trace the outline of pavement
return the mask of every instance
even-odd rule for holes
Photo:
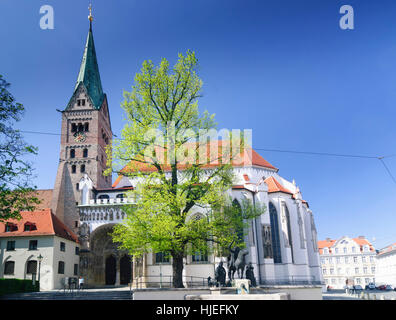
[[[132,300],[131,292],[129,287],[117,287],[97,288],[93,289],[73,290],[53,290],[37,292],[25,293],[12,294],[8,295],[0,296],[0,300]]]
[[[360,297],[360,294],[349,294],[345,293],[345,290],[331,290],[322,294],[323,298],[323,300],[362,300]],[[368,300],[395,300],[396,298],[396,291],[391,291],[371,290],[365,290],[363,291],[365,295],[369,294]],[[364,300],[367,300],[367,295],[366,297]]]

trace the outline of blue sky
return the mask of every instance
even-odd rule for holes
[[[94,0],[94,37],[103,87],[108,97],[113,130],[117,135],[124,124],[120,104],[123,90],[130,90],[134,77],[146,58],[158,63],[163,56],[173,64],[179,53],[191,49],[195,51],[200,63],[199,74],[204,83],[200,109],[215,113],[219,128],[252,129],[254,148],[379,156],[396,154],[396,3],[392,1],[349,0],[345,2],[334,0],[300,0],[254,1],[208,0],[196,1],[174,0],[116,1]],[[63,109],[71,97],[78,73],[89,24],[87,18],[89,0],[33,0],[1,0],[0,5],[0,73],[12,84],[11,92],[26,108],[25,118],[17,125],[20,130],[60,133],[61,118],[56,109]],[[290,180],[295,179],[315,215],[319,239],[366,235],[378,249],[396,241],[396,226],[395,204],[396,186],[379,160],[258,151],[271,163],[280,169],[279,174]],[[25,134],[26,140],[39,147],[39,155],[33,159],[37,177],[35,181],[38,188],[53,188],[59,157],[59,136]],[[39,28],[40,6],[50,4],[55,10],[55,30],[43,30]],[[353,5],[355,15],[355,30],[343,30],[339,27],[340,7],[345,4]],[[396,177],[396,156],[383,159]]]

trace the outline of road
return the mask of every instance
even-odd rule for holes
[[[330,290],[330,291],[323,293],[323,300],[360,300],[360,299],[359,295],[353,294],[353,295],[345,293],[345,291],[343,290]],[[375,295],[376,300],[378,300],[382,299],[382,295],[385,300],[390,300],[395,299],[396,301],[396,291],[392,291],[372,290],[365,290],[362,292],[370,294],[369,295],[369,299],[373,301]]]

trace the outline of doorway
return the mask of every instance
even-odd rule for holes
[[[105,284],[108,285],[115,285],[116,279],[116,258],[112,255],[110,255],[110,256],[106,258],[105,265]]]
[[[128,255],[124,255],[120,260],[120,284],[123,285],[127,285],[131,281],[132,275],[131,269],[132,267],[131,263],[131,259]]]

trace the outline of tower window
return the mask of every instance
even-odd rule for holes
[[[76,190],[79,190],[79,183],[76,183]]]
[[[71,149],[70,152],[70,158],[75,158],[75,149]]]
[[[80,132],[84,131],[84,127],[82,123],[79,123],[78,126],[78,132]]]
[[[78,131],[77,130],[77,126],[74,122],[72,125],[71,131],[74,132]]]
[[[83,157],[86,158],[88,157],[88,149],[84,148],[86,149],[83,149]]]
[[[79,98],[77,101],[77,105],[80,106],[81,106],[81,100]]]
[[[72,165],[71,169],[72,167],[72,173],[76,173],[76,165]]]
[[[85,106],[85,99],[77,99],[77,105],[80,106]]]
[[[84,131],[89,131],[89,124],[87,121],[84,125]]]
[[[85,99],[82,99],[81,101],[81,105],[84,106],[85,106]]]
[[[85,165],[81,165],[80,170],[81,173],[84,173],[85,171]]]

